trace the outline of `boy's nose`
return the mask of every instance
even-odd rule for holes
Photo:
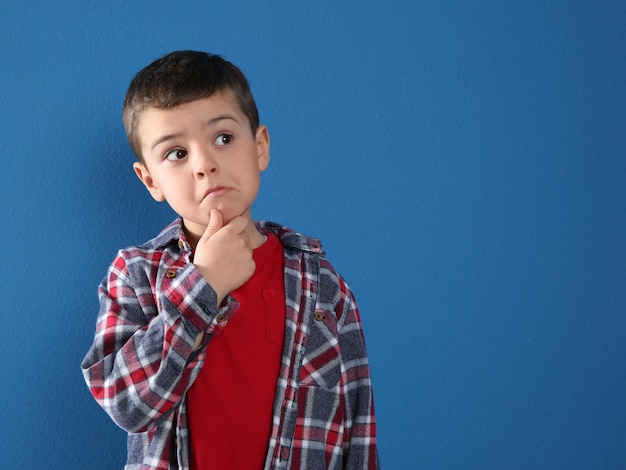
[[[217,173],[219,169],[217,162],[212,157],[209,152],[199,152],[195,155],[194,162],[194,172],[197,178],[201,178],[213,174]]]

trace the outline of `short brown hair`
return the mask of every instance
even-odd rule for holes
[[[138,159],[142,161],[140,140],[137,131],[138,123],[142,113],[148,108],[167,109],[192,101],[208,97],[217,92],[228,91],[233,93],[241,110],[247,116],[253,135],[256,134],[259,123],[258,110],[246,77],[239,68],[215,54],[187,50],[172,52],[151,63],[135,75],[130,84],[125,97],[122,115],[127,137],[131,147]]]

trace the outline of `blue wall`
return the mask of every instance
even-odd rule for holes
[[[0,192],[1,302],[3,339],[0,343],[0,451],[3,467],[26,469],[121,469],[126,437],[90,399],[78,366],[91,341],[98,306],[95,290],[117,248],[148,239],[174,217],[167,207],[154,204],[131,171],[132,158],[120,121],[121,100],[133,73],[153,59],[174,49],[193,48],[219,52],[247,72],[272,139],[272,160],[254,216],[279,221],[323,239],[328,254],[356,291],[365,327],[375,383],[382,459],[385,469],[611,469],[626,467],[626,2],[582,2],[419,1],[211,2],[85,2],[3,2],[0,8],[0,137],[2,156]]]

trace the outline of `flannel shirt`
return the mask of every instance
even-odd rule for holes
[[[182,231],[182,223],[179,218],[146,244],[119,251],[99,288],[100,307],[94,340],[82,363],[83,374],[92,395],[117,424],[128,432],[128,442],[126,470],[189,469],[189,447],[185,394],[202,368],[208,342],[226,328],[239,304],[229,295],[221,306],[217,306],[215,292],[191,262],[191,251]],[[326,258],[319,242],[271,222],[256,222],[261,233],[273,232],[284,246],[284,282],[286,302],[285,346],[273,405],[274,413],[265,469],[379,469],[379,462],[376,444],[376,429],[370,373],[359,314],[352,292]],[[202,330],[207,332],[203,345],[194,351],[195,339]]]

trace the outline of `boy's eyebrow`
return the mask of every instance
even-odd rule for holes
[[[239,124],[239,121],[233,115],[229,114],[223,114],[210,119],[203,127],[208,127],[212,126],[221,121],[226,120],[233,120]],[[169,140],[173,140],[179,138],[184,134],[180,133],[175,133],[173,134],[169,134],[162,136],[155,141],[151,146],[150,150],[152,150],[160,144]]]
[[[151,151],[160,144],[169,140],[172,140],[180,137],[182,134],[178,133],[176,134],[170,134],[163,136],[159,138],[154,142],[150,148]]]
[[[235,116],[226,113],[218,116],[211,119],[206,123],[205,127],[209,127],[213,125],[214,125],[220,121],[225,120],[232,120],[239,124],[239,122],[236,118]]]

